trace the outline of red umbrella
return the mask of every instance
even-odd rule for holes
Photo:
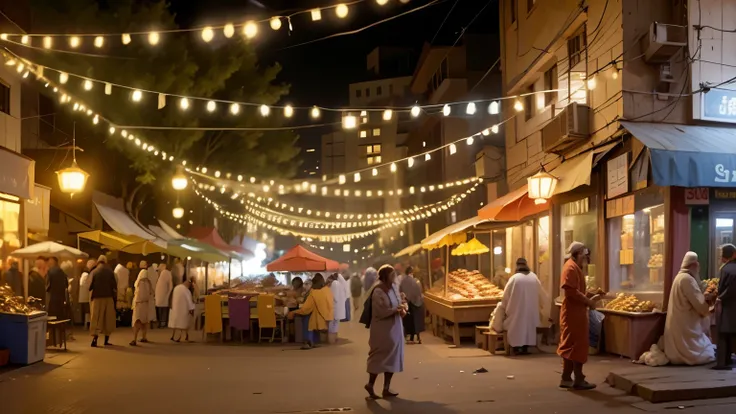
[[[317,271],[337,271],[339,268],[339,263],[333,260],[327,259],[316,254],[299,245],[297,245],[282,256],[271,263],[267,264],[266,269],[269,271],[276,271],[293,272],[308,271],[312,272]]]

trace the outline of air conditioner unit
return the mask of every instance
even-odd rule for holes
[[[569,149],[584,143],[590,136],[590,107],[588,106],[573,102],[562,110],[555,118],[542,129],[542,143],[544,152],[560,154]]]
[[[688,35],[686,26],[664,24],[656,22],[651,23],[648,35],[643,36],[641,40],[642,46],[642,50],[644,50],[644,59],[649,63],[663,63],[668,61],[680,50],[687,45],[687,37]]]

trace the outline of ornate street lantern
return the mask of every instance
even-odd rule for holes
[[[542,165],[541,170],[536,174],[528,178],[528,197],[534,200],[536,204],[543,204],[547,202],[547,200],[551,198],[554,193],[558,180],[557,178],[547,172]]]
[[[73,141],[73,157],[72,166],[56,171],[57,176],[60,189],[62,192],[70,194],[72,198],[74,194],[82,192],[84,190],[89,174],[78,166],[75,154],[76,149],[75,130],[74,128]]]

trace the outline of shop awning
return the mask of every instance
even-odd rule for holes
[[[652,123],[643,123],[622,121],[621,124],[636,138],[649,149],[654,183],[661,186],[701,187],[736,187],[736,128]]]
[[[166,223],[161,220],[158,220],[160,227],[169,237],[169,239],[185,239],[185,237],[180,234],[170,226]]]
[[[507,194],[493,201],[478,211],[479,217],[489,220],[504,221],[510,221],[512,222],[519,221],[526,217],[543,212],[548,210],[548,204],[535,204],[533,200],[528,197],[527,185],[525,183],[522,187]]]
[[[266,266],[267,271],[271,272],[276,271],[300,272],[313,271],[336,271],[340,269],[340,264],[333,260],[327,259],[316,254],[299,245],[297,245],[282,256]]]
[[[126,235],[116,232],[108,232],[97,230],[86,232],[77,234],[79,238],[91,241],[102,245],[110,250],[116,251],[120,251],[132,254],[148,255],[149,254],[166,252],[167,248],[166,243],[159,239],[153,240],[147,240],[134,235]]]
[[[422,246],[421,243],[419,243],[407,247],[399,251],[398,253],[394,254],[395,258],[406,256],[410,256],[421,250]]]
[[[473,227],[485,222],[490,221],[490,219],[476,216],[454,224],[434,233],[422,240],[421,245],[425,249],[430,250],[446,246],[449,246],[465,242],[467,239],[465,232],[466,229]]]
[[[619,143],[611,143],[589,151],[565,161],[549,173],[558,178],[558,182],[554,191],[554,195],[560,194],[571,191],[583,185],[590,185],[591,173],[594,165],[595,159],[597,159],[599,154],[605,154]]]
[[[24,199],[29,199],[33,196],[33,192],[35,177],[35,162],[31,159],[21,154],[0,146],[0,193],[6,193]],[[8,131],[3,131],[6,133],[12,133]]]
[[[251,251],[246,249],[241,246],[232,246],[227,244],[222,238],[214,227],[195,227],[190,230],[188,237],[210,245],[215,248],[229,254],[232,258],[240,260],[249,260],[256,256]]]
[[[125,212],[112,207],[107,206],[97,202],[94,202],[95,206],[105,222],[116,232],[124,235],[135,236],[145,240],[156,240],[157,237],[136,223],[132,217]]]
[[[224,252],[206,243],[191,239],[173,239],[168,242],[167,250],[171,255],[182,258],[182,259],[190,257],[198,259],[205,262],[212,263],[231,260],[232,256],[229,252]]]

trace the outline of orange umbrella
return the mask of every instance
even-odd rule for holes
[[[271,272],[275,271],[294,272],[307,271],[311,272],[318,271],[337,271],[340,267],[339,263],[333,260],[327,259],[316,254],[299,245],[297,245],[282,256],[271,263],[267,264],[266,269]]]

